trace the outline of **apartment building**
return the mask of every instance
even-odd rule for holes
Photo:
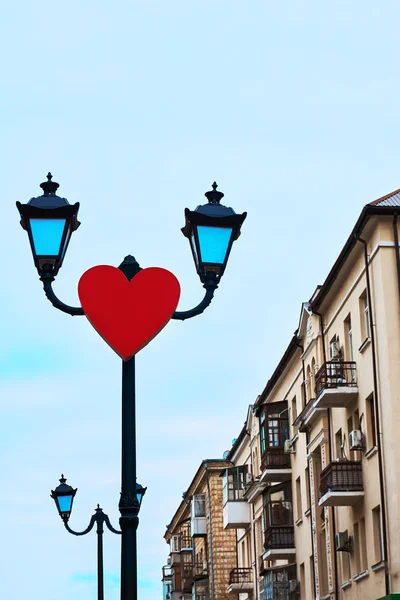
[[[228,589],[231,571],[237,566],[236,551],[236,537],[234,531],[223,529],[223,479],[220,472],[231,464],[224,459],[203,460],[167,528],[164,538],[169,545],[169,555],[167,563],[163,568],[164,600],[234,600],[238,596],[229,594]]]
[[[322,286],[318,286],[309,301],[302,304],[298,326],[284,354],[261,394],[248,410],[244,427],[226,457],[226,464],[219,463],[222,482],[222,523],[225,532],[234,535],[234,555],[225,593],[241,600],[378,600],[400,598],[400,446],[396,443],[400,426],[400,269],[398,213],[400,209],[400,189],[365,206],[345,245]]]

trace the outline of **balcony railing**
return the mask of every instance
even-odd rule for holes
[[[208,575],[208,570],[207,563],[205,562],[203,563],[195,563],[193,566],[193,574],[195,578],[200,578],[209,576]]]
[[[268,447],[262,455],[261,460],[261,466],[262,470],[269,469],[285,469],[291,467],[290,454],[284,453],[283,447]]]
[[[356,364],[354,361],[348,362],[340,361],[331,361],[323,364],[315,376],[315,394],[317,398],[324,389],[336,388],[344,386],[355,387],[357,386],[356,379]]]
[[[252,568],[235,568],[230,571],[229,584],[233,584],[250,583],[252,582]]]
[[[322,497],[325,494],[329,491],[344,492],[363,491],[363,482],[362,465],[361,461],[344,461],[331,463],[321,472],[320,481],[320,493]]]
[[[264,550],[294,548],[294,526],[273,526],[267,528],[264,533]]]
[[[191,549],[192,547],[192,539],[190,535],[182,535],[181,538],[181,550],[187,549]]]

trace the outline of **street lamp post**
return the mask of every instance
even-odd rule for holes
[[[50,172],[45,183],[40,184],[44,194],[32,199],[26,204],[16,203],[21,217],[21,225],[28,234],[34,261],[46,295],[55,308],[73,316],[86,314],[82,307],[71,307],[59,300],[51,286],[62,264],[72,233],[81,225],[77,219],[79,203],[72,205],[64,198],[57,196],[59,184],[53,181]],[[226,267],[233,243],[238,237],[247,213],[237,214],[232,209],[220,203],[224,195],[214,182],[211,190],[205,194],[208,202],[192,211],[185,209],[185,225],[181,231],[189,240],[197,272],[206,291],[203,300],[191,310],[173,312],[171,319],[184,320],[201,314],[210,304]],[[122,362],[122,462],[121,495],[119,504],[121,534],[121,600],[137,600],[137,548],[136,535],[140,505],[136,492],[135,389],[135,355]],[[142,270],[133,256],[127,256],[119,267],[129,281]],[[75,493],[71,494],[71,507]],[[67,520],[62,517],[67,528]]]

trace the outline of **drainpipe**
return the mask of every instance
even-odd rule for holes
[[[254,558],[254,562],[255,580],[254,578],[256,594],[255,595],[255,600],[258,600],[259,596],[258,575],[258,558],[257,553],[256,534],[256,530],[255,511],[254,504],[252,501],[251,505],[252,505],[253,527],[253,536]]]
[[[387,526],[387,522],[384,485],[383,478],[383,462],[381,442],[381,435],[380,416],[378,398],[378,390],[377,367],[376,354],[375,331],[375,326],[373,322],[373,310],[369,269],[368,255],[367,250],[367,242],[360,237],[356,237],[356,240],[362,243],[364,247],[364,256],[366,276],[367,294],[369,309],[369,315],[372,355],[373,378],[374,386],[374,400],[375,422],[376,424],[379,472],[379,480],[382,522],[382,526],[383,558],[386,562],[385,573],[385,591],[386,595],[390,595],[390,582],[388,570],[389,566],[388,553]],[[397,233],[397,224],[394,220],[394,225],[396,224],[396,239]]]
[[[308,496],[311,502],[311,491],[310,478],[309,467],[307,470],[308,475],[306,483],[308,487]],[[310,529],[311,539],[312,555],[314,561],[314,540],[312,524],[312,518],[311,521],[311,525]],[[315,568],[314,564],[313,574],[314,597],[316,597],[316,587]],[[300,344],[296,337],[295,342],[297,346],[298,346],[302,353],[303,356],[304,352],[304,346]],[[305,381],[305,369],[304,360],[302,357],[302,365],[303,381]],[[306,435],[306,445],[308,448],[309,440],[309,434],[307,430]],[[311,510],[311,506],[307,507]],[[307,404],[307,397],[306,402]],[[305,392],[306,394],[306,389]]]
[[[311,525],[310,529],[311,535],[311,542],[313,561],[314,563],[314,541],[312,521],[312,515],[311,504],[309,509],[310,509]],[[309,468],[309,463],[308,465],[308,475],[307,479],[308,491],[308,496],[311,502],[311,496],[312,498],[311,491],[310,477]],[[314,597],[315,599],[317,595],[316,587],[315,566],[315,563],[312,570],[313,577]],[[310,432],[306,431],[306,442],[307,448],[309,443],[309,433]]]
[[[329,434],[328,438],[328,442],[329,462],[332,463],[332,449],[333,431],[331,431],[332,425],[331,412],[331,408],[327,408],[328,430]],[[334,553],[334,561],[335,583],[335,596],[336,600],[338,600],[339,596],[338,568],[337,552],[335,548]],[[323,357],[325,363],[326,361],[326,350],[324,333],[323,322],[323,317],[321,313],[314,311],[313,312],[319,317],[322,340]],[[333,538],[336,539],[336,520],[335,507],[332,507],[332,522]]]
[[[209,553],[210,559],[211,581],[211,596],[210,600],[214,600],[215,590],[214,570],[213,559],[213,539],[212,528],[211,505],[211,499],[209,479],[209,474],[207,462],[203,464],[207,472],[206,475],[206,479],[208,494],[208,515],[210,528],[209,543],[209,547],[210,551]]]
[[[397,230],[398,213],[396,212],[394,213],[393,226],[394,241],[395,247],[396,266],[397,268],[397,275],[399,291],[399,297],[400,295],[400,260],[399,247],[398,228]]]

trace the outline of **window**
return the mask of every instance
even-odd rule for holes
[[[360,310],[361,332],[362,337],[363,341],[370,337],[370,314],[368,298],[367,292],[365,289],[359,300]]]
[[[230,468],[225,470],[223,477],[223,502],[224,506],[228,501],[243,501],[244,488],[245,480],[245,475],[247,472],[247,465],[241,465],[241,466]]]
[[[200,494],[202,495],[194,495],[192,501],[192,518],[206,517],[205,498],[205,494]]]
[[[305,598],[306,597],[305,578],[305,567],[304,563],[301,563],[300,566],[300,596],[301,598]]]
[[[340,429],[336,432],[335,437],[335,447],[336,459],[340,459],[343,455],[342,450],[343,441],[342,430]]]
[[[341,582],[343,583],[350,580],[351,576],[350,563],[350,553],[348,552],[340,552],[341,560],[341,577],[342,581]]]
[[[296,397],[295,395],[291,402],[291,418],[292,424],[293,424],[297,417],[297,408]]]
[[[298,520],[302,518],[302,511],[301,490],[301,479],[299,476],[296,480],[296,519]]]
[[[364,517],[360,519],[359,527],[360,541],[360,562],[361,570],[363,571],[367,570],[368,566],[367,555],[366,529],[365,523],[365,519]]]
[[[262,455],[264,453],[266,449],[265,436],[265,413],[263,412],[260,416],[260,437],[261,451]]]
[[[379,563],[383,560],[382,543],[382,536],[381,513],[380,506],[377,506],[372,510],[373,526],[374,557],[375,563]]]
[[[351,319],[350,313],[344,321],[345,339],[345,345],[346,361],[354,361],[353,348],[353,339]]]
[[[308,465],[305,469],[305,478],[306,498],[306,510],[310,509],[311,506],[310,501],[310,485],[309,474],[309,470]]]
[[[308,403],[312,397],[313,399],[313,395],[311,387],[312,384],[311,379],[311,372],[310,365],[308,365],[306,371],[306,389],[307,401]]]
[[[368,449],[376,446],[377,439],[376,441],[375,417],[374,397],[372,393],[366,400],[366,406],[367,428],[367,439]]]
[[[316,364],[314,356],[312,359],[311,366],[310,381],[311,393],[311,397],[315,397],[316,396],[315,385],[315,378]]]
[[[361,568],[360,546],[360,542],[359,527],[358,523],[354,523],[354,550],[355,562],[356,574],[360,573],[362,569]]]

